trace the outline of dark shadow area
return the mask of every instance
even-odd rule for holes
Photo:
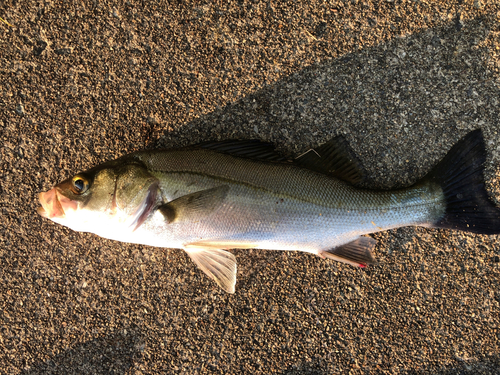
[[[316,360],[314,359],[310,361],[304,361],[292,366],[280,373],[286,375],[324,375],[336,373],[332,371],[328,365],[324,360]]]
[[[493,375],[500,374],[500,358],[495,356],[478,361],[461,361],[457,360],[457,365],[452,368],[446,369],[433,368],[407,371],[403,372],[395,371],[398,373],[409,375],[476,375]],[[311,360],[313,361],[303,362],[292,366],[283,371],[281,374],[285,375],[319,375],[335,373],[334,364],[329,364],[322,360]],[[369,368],[357,367],[360,373],[375,373],[389,371],[391,369],[383,367]]]
[[[393,39],[385,43],[311,66],[222,108],[200,118],[159,139],[154,147],[169,147],[188,137],[183,134],[196,129],[208,139],[257,138],[271,142],[288,154],[297,154],[338,134],[344,134],[356,152],[360,152],[358,145],[363,144],[364,154],[359,155],[361,160],[371,159],[380,160],[379,165],[368,165],[372,187],[389,187],[395,184],[409,184],[425,174],[431,164],[441,157],[451,145],[440,145],[440,139],[457,139],[457,132],[463,135],[468,128],[484,126],[483,119],[500,118],[497,104],[500,93],[494,82],[494,76],[488,68],[492,58],[485,44],[489,33],[489,21],[479,17],[464,24],[459,31],[452,22],[446,28],[430,29],[408,36]],[[403,162],[395,150],[402,148],[410,151]],[[396,168],[398,172],[398,182],[389,174]],[[376,134],[388,132],[395,135],[390,138]]]
[[[500,357],[494,356],[478,361],[461,361],[457,360],[458,366],[454,367],[454,368],[442,370],[438,369],[420,370],[412,370],[404,373],[410,375],[425,375],[429,374],[450,375],[491,375],[500,374]]]
[[[52,359],[32,365],[30,369],[20,373],[25,375],[48,374],[125,374],[135,363],[141,359],[144,348],[144,340],[140,331],[135,328],[112,333],[106,336],[89,341],[79,345],[56,356]]]

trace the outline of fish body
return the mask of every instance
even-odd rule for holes
[[[471,133],[455,146],[444,160],[422,181],[410,187],[391,191],[376,191],[355,187],[361,176],[359,165],[342,139],[337,138],[293,162],[283,162],[270,150],[268,145],[250,141],[231,142],[179,149],[143,151],[133,153],[78,174],[45,193],[40,193],[40,214],[75,230],[91,232],[109,239],[152,246],[184,249],[202,270],[228,292],[234,292],[236,277],[236,261],[227,248],[250,248],[304,251],[358,266],[375,262],[371,254],[375,241],[363,235],[393,228],[413,225],[462,229],[480,233],[500,233],[500,212],[489,200],[482,184],[482,165],[484,161],[484,145],[480,131]]]
[[[188,244],[199,243],[231,243],[232,247],[246,247],[281,250],[296,250],[318,253],[351,241],[362,235],[405,225],[423,225],[445,208],[442,193],[430,185],[422,185],[391,192],[361,190],[337,179],[289,164],[260,162],[202,149],[198,150],[187,150],[140,152],[130,155],[131,159],[138,158],[157,180],[159,192],[156,206],[196,192],[218,189],[227,190],[217,206],[207,212],[200,206],[199,213],[188,219],[168,221],[160,210],[153,211],[146,221],[135,231],[127,231],[130,236],[126,241],[156,246],[182,248]],[[108,237],[105,228],[101,236]],[[116,239],[123,240],[121,232]]]

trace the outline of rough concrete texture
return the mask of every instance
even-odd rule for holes
[[[0,374],[341,374],[500,374],[500,237],[418,228],[404,228],[376,234],[378,265],[361,270],[303,253],[234,250],[239,266],[236,295],[225,294],[203,275],[182,251],[118,243],[64,228],[36,215],[37,193],[80,170],[138,149],[187,145],[209,139],[256,138],[273,142],[285,155],[297,154],[343,133],[367,169],[371,188],[404,187],[418,180],[469,130],[482,128],[487,144],[487,185],[493,200],[500,205],[500,4],[499,0],[433,1],[420,0],[278,1],[100,1],[86,2],[6,0],[0,4],[0,346]]]

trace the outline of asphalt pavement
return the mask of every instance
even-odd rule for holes
[[[291,1],[92,1],[85,2],[4,0],[0,6],[0,374],[500,374],[500,235],[487,236],[442,230],[408,227],[374,234],[378,264],[362,270],[300,252],[233,250],[239,265],[235,295],[225,294],[199,270],[181,250],[125,244],[69,230],[37,215],[38,194],[79,171],[138,149],[187,146],[205,140],[256,139],[272,142],[283,155],[297,155],[338,135],[344,135],[366,168],[369,188],[390,189],[411,185],[424,176],[460,138],[472,130],[482,128],[487,147],[486,178],[490,198],[500,206],[500,1],[496,0],[442,1],[409,0]]]

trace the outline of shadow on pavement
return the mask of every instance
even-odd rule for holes
[[[49,360],[32,365],[30,369],[23,371],[22,375],[48,374],[125,374],[135,363],[141,359],[144,348],[144,340],[140,331],[130,329],[117,332],[81,344],[60,354]]]
[[[491,375],[500,373],[500,356],[494,356],[478,361],[460,361],[460,365],[450,369],[442,370],[437,369],[423,370],[411,370],[404,373],[407,375],[425,375],[429,374],[450,375]]]
[[[494,76],[488,66],[493,60],[487,47],[490,26],[487,19],[479,18],[467,22],[459,31],[453,22],[444,27],[425,30],[330,60],[320,62],[214,111],[160,137],[152,147],[177,147],[180,140],[188,142],[190,131],[197,129],[207,139],[256,138],[274,143],[278,148],[295,147],[284,152],[295,155],[338,134],[344,134],[356,152],[356,144],[370,145],[364,147],[366,155],[360,155],[361,160],[375,158],[380,161],[380,166],[372,166],[372,179],[381,187],[391,183],[388,173],[391,162],[401,162],[392,150],[401,149],[401,143],[408,143],[407,148],[413,152],[401,166],[399,176],[405,185],[428,172],[422,168],[422,160],[430,159],[432,163],[442,156],[451,145],[441,145],[443,150],[436,150],[436,139],[457,139],[457,132],[464,134],[474,123],[476,127],[484,126],[483,119],[498,118],[487,111],[499,112],[497,102],[500,95]],[[385,134],[388,128],[395,138],[382,137],[374,139],[383,129]]]

